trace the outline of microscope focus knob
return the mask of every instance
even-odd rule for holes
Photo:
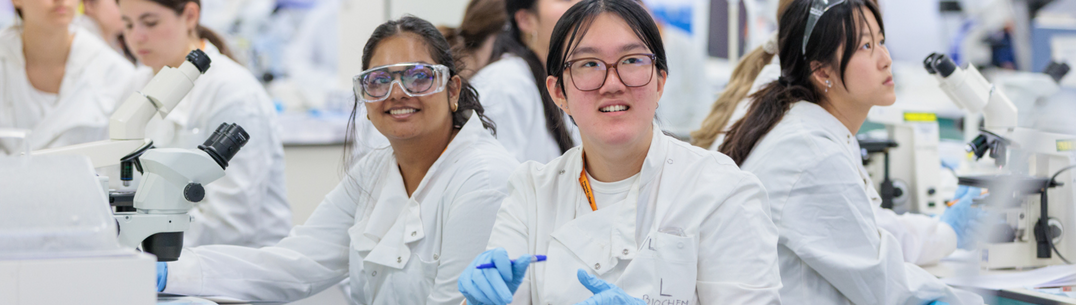
[[[185,199],[191,202],[198,202],[204,199],[205,193],[203,186],[199,183],[189,183],[184,187],[183,195]]]

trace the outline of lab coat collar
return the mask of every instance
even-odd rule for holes
[[[659,177],[667,156],[667,148],[671,139],[663,134],[659,126],[654,123],[652,140],[640,173],[638,201],[628,200],[592,212],[579,183],[574,178],[571,189],[575,190],[577,216],[554,231],[551,236],[562,244],[588,267],[590,272],[600,275],[614,269],[620,261],[633,259],[639,247],[636,239],[638,205],[649,201],[645,198],[641,198],[645,193],[652,197],[656,194],[655,178]],[[582,169],[582,148],[574,148],[564,156],[570,158],[565,168],[570,177],[576,177]],[[582,234],[578,232],[593,232],[593,234]]]
[[[843,144],[843,146],[846,150],[845,152],[853,156],[860,156],[858,142],[854,134],[849,131],[847,127],[834,116],[819,105],[811,102],[801,101],[793,104],[789,111],[788,118],[792,118],[802,120],[807,128],[817,128],[834,138],[833,140]]]
[[[47,147],[66,131],[79,126],[107,126],[109,113],[115,107],[109,103],[117,102],[103,99],[92,99],[93,103],[87,103],[86,99],[75,96],[71,96],[73,91],[77,91],[76,82],[81,81],[83,70],[103,51],[110,49],[84,29],[75,27],[71,29],[74,34],[59,92],[57,96],[58,104],[52,112],[41,120],[33,130],[31,137],[31,149],[42,149]],[[0,31],[0,41],[4,41],[0,47],[0,60],[11,62],[21,69],[14,69],[13,73],[21,73],[26,86],[31,86],[25,72],[25,58],[22,53],[21,26],[12,26]],[[94,47],[94,43],[101,46]]]
[[[834,116],[820,106],[810,102],[802,101],[792,105],[788,117],[802,120],[807,128],[816,128],[827,134],[835,141],[841,144],[847,158],[855,164],[863,182],[864,189],[868,197],[876,207],[881,205],[881,198],[874,186],[868,173],[862,163],[860,147],[858,144],[858,139],[849,131],[847,127]]]
[[[359,252],[370,252],[364,256],[364,263],[371,263],[402,270],[412,256],[409,244],[423,239],[427,236],[422,223],[420,201],[435,200],[439,202],[441,198],[423,198],[431,191],[427,189],[431,177],[441,174],[438,170],[449,165],[463,149],[480,140],[484,133],[489,133],[483,127],[480,119],[476,116],[472,116],[449,144],[441,155],[429,169],[412,195],[408,197],[398,165],[394,155],[382,166],[381,191],[365,226],[354,247]]]

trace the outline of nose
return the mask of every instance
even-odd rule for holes
[[[124,35],[126,39],[132,43],[141,43],[146,41],[148,37],[145,33],[145,29],[138,25],[133,25],[129,28],[125,27]]]
[[[619,75],[619,70],[615,67],[610,67],[607,71],[605,80],[603,84],[599,89],[599,93],[603,94],[610,93],[614,93],[622,91],[627,87],[623,83]]]
[[[880,63],[882,69],[887,69],[891,67],[892,63],[892,59],[887,47],[883,46],[882,46],[881,50],[883,51],[881,56]]]
[[[399,80],[394,80],[390,85],[390,91],[388,99],[393,100],[398,100],[410,97],[404,92],[403,85]]]

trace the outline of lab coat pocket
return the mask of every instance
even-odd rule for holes
[[[633,296],[639,297],[649,304],[697,304],[696,286],[698,253],[698,235],[688,236],[681,236],[660,232],[652,232],[648,238],[643,241],[638,253],[617,282],[617,285]]]

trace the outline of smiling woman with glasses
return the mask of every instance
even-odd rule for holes
[[[763,188],[755,177],[738,169],[727,156],[698,148],[665,135],[653,121],[666,81],[668,66],[657,26],[643,7],[633,0],[587,0],[570,7],[553,30],[547,63],[546,86],[554,101],[578,124],[583,144],[547,164],[525,163],[509,179],[509,194],[501,206],[487,250],[472,261],[459,278],[459,287],[470,304],[659,304],[779,304],[780,279],[777,263],[777,232],[768,215]],[[531,254],[547,255],[547,261],[530,266]],[[477,268],[488,263],[495,268]]]
[[[179,261],[168,264],[162,281],[157,282],[166,292],[194,295],[220,295],[255,301],[287,302],[310,296],[350,277],[351,304],[459,304],[465,300],[457,289],[457,278],[472,259],[485,249],[498,208],[507,193],[505,181],[518,163],[493,137],[493,124],[485,118],[474,89],[458,75],[448,44],[432,24],[413,16],[379,25],[364,48],[362,62],[367,69],[354,78],[356,108],[365,106],[371,122],[390,142],[390,147],[372,151],[356,162],[342,182],[328,194],[304,225],[296,226],[289,236],[273,247],[251,248],[209,246],[185,249]]]

